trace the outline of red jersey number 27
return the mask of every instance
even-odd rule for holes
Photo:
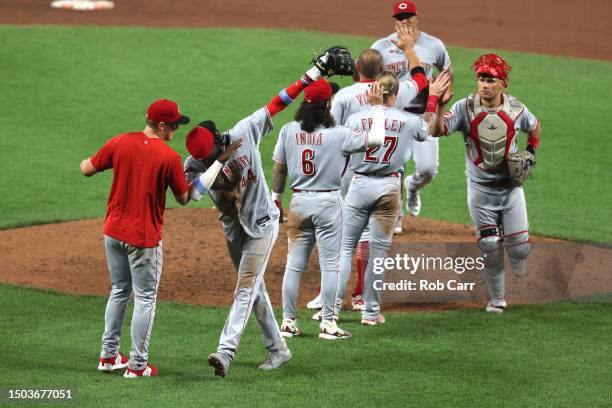
[[[301,154],[302,166],[302,170],[304,175],[309,176],[313,176],[315,173],[315,166],[313,161],[315,155],[313,149],[303,149]]]
[[[382,147],[386,149],[380,162],[380,163],[389,164],[391,159],[392,154],[394,153],[397,147],[398,140],[398,136],[385,136],[384,142],[382,146],[372,147],[368,148],[365,153],[364,160],[366,162],[379,163],[379,157],[373,155]]]

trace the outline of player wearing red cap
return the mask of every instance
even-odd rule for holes
[[[334,304],[337,293],[339,272],[339,256],[342,238],[342,220],[344,213],[344,202],[341,194],[342,176],[347,156],[353,153],[364,152],[369,148],[379,148],[384,141],[384,115],[381,105],[372,125],[372,132],[362,131],[356,132],[349,128],[336,124],[330,111],[333,88],[325,79],[320,79],[304,90],[304,99],[295,115],[295,120],[282,127],[274,152],[273,193],[274,200],[280,205],[285,187],[286,177],[290,177],[293,194],[291,200],[291,211],[288,221],[288,251],[283,283],[283,321],[280,329],[282,337],[293,337],[301,334],[296,317],[296,303],[301,275],[306,267],[315,241],[318,249],[321,274],[321,290],[322,306],[319,338],[326,340],[350,339],[351,334],[339,328],[334,318]],[[369,103],[377,102],[382,103],[382,93],[376,94],[378,88],[375,84],[371,93],[366,90],[364,94]]]
[[[402,25],[407,27],[411,30],[414,41],[414,52],[418,57],[428,79],[432,80],[435,67],[440,71],[451,70],[451,61],[443,42],[437,38],[418,29],[419,17],[416,4],[410,1],[395,2],[393,9],[393,16],[396,25]],[[410,153],[415,164],[415,172],[405,177],[405,183],[401,184],[407,191],[407,209],[411,215],[418,216],[421,210],[421,200],[419,192],[422,188],[433,180],[437,173],[439,156],[439,149],[438,140],[429,136],[423,143],[414,143]],[[403,51],[396,46],[398,35],[394,33],[375,42],[371,47],[378,50],[383,55],[384,69],[395,73],[401,81],[411,77],[408,62],[409,56],[405,55]],[[421,115],[425,112],[428,93],[425,89],[404,107],[406,111]],[[401,214],[394,233],[401,234]]]
[[[170,186],[179,204],[186,205],[189,199],[188,187],[183,174],[180,156],[165,143],[171,140],[179,125],[189,123],[189,118],[180,114],[177,103],[164,99],[152,102],[147,111],[145,129],[141,132],[121,134],[111,139],[92,157],[82,161],[80,167],[82,173],[88,177],[105,170],[113,168],[113,181],[108,201],[104,230],[104,239],[112,288],[105,312],[105,328],[98,368],[100,371],[109,372],[127,367],[124,376],[128,378],[157,375],[157,367],[148,364],[148,348],[154,319],[157,293],[163,265],[162,230],[166,191]],[[135,303],[131,327],[132,347],[129,360],[119,352],[119,347],[122,325],[128,301],[133,291]],[[210,172],[207,177],[213,179],[217,175]]]
[[[185,172],[190,183],[195,187],[191,197],[196,200],[209,193],[220,212],[229,252],[238,275],[233,303],[221,334],[217,350],[207,358],[216,375],[225,377],[233,359],[252,310],[257,318],[268,357],[259,368],[263,370],[274,370],[291,359],[292,355],[280,333],[264,282],[264,274],[271,251],[278,234],[280,212],[271,197],[264,175],[259,147],[261,140],[272,128],[272,117],[294,101],[303,89],[321,76],[321,71],[315,66],[307,71],[303,77],[282,91],[266,105],[240,121],[230,130],[221,135],[213,121],[204,121],[187,135],[187,147],[191,155],[185,162]],[[211,188],[200,185],[197,180],[200,174],[210,167],[213,160],[226,149],[227,145],[238,138],[244,138],[244,144],[232,154]],[[325,56],[316,61],[317,65],[326,64]]]
[[[477,77],[477,92],[455,103],[449,111],[445,113],[446,104],[451,96],[447,93],[440,100],[439,116],[429,131],[435,136],[448,135],[456,131],[462,132],[466,148],[466,164],[468,180],[468,206],[477,237],[477,244],[485,261],[485,267],[482,271],[490,300],[485,309],[488,313],[501,313],[506,309],[504,261],[504,246],[514,277],[524,276],[526,267],[525,261],[531,249],[529,238],[527,212],[523,188],[514,186],[508,171],[507,156],[518,151],[518,138],[521,131],[527,134],[526,149],[534,156],[540,141],[541,130],[539,121],[520,101],[505,92],[508,86],[510,67],[500,55],[486,54],[477,59],[472,67]]]

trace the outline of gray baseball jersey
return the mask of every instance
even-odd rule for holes
[[[363,153],[352,154],[350,161],[350,169],[357,173],[365,173],[388,174],[402,170],[410,156],[410,149],[413,139],[424,141],[428,135],[428,127],[425,121],[416,115],[401,111],[393,107],[385,107],[385,140],[383,146],[370,148]],[[363,111],[351,115],[347,121],[347,125],[353,129],[369,131],[372,123],[372,116],[371,111]]]
[[[239,122],[228,132],[232,142],[241,137],[244,141],[242,145],[226,162],[221,171],[227,178],[235,182],[234,190],[240,223],[247,234],[255,238],[261,238],[266,234],[265,229],[271,225],[271,221],[279,219],[279,211],[272,201],[268,187],[265,179],[258,147],[261,140],[272,128],[272,121],[267,108],[263,107]],[[185,172],[189,182],[207,169],[204,163],[189,156],[185,161]]]
[[[272,129],[272,121],[267,108],[263,107],[239,122],[228,133],[232,142],[239,138],[243,138],[243,143],[226,162],[221,171],[234,187],[232,192],[211,189],[210,194],[220,211],[229,252],[238,274],[234,300],[220,337],[217,353],[222,353],[231,361],[234,357],[252,309],[256,315],[262,335],[262,339],[267,350],[274,351],[286,347],[274,318],[274,312],[264,282],[264,275],[271,251],[277,238],[279,211],[271,200],[269,190],[264,177],[259,149],[260,139]],[[185,173],[190,183],[206,169],[206,164],[189,156],[185,162]]]
[[[331,112],[337,124],[346,124],[350,115],[357,112],[367,110],[371,107],[368,102],[366,93],[369,89],[372,82],[371,80],[366,80],[341,89],[337,93],[333,98]],[[409,106],[412,100],[416,97],[418,89],[417,84],[411,79],[400,81],[399,89],[397,99],[395,106],[401,110],[405,107]]]
[[[440,71],[449,68],[451,64],[449,55],[442,41],[435,37],[421,31],[420,36],[414,45],[414,50],[419,59],[428,79],[432,79],[434,66]],[[396,73],[400,79],[410,79],[410,74],[408,67],[408,62],[405,54],[403,50],[398,48],[392,41],[398,41],[397,32],[390,35],[375,42],[371,48],[378,50],[383,56],[384,69]],[[425,107],[427,97],[425,93],[421,93],[411,104],[410,107]]]
[[[274,160],[281,163],[287,164],[292,189],[309,190],[339,190],[342,186],[341,180],[343,171],[346,166],[346,156],[356,152],[364,152],[367,147],[367,132],[358,131],[342,126],[327,128],[321,126],[311,133],[304,132],[298,122],[294,121],[287,124],[282,128],[274,151]]]
[[[472,95],[457,101],[445,115],[444,120],[446,134],[450,134],[456,131],[462,132],[466,145],[466,166],[468,178],[476,182],[498,182],[510,180],[505,158],[508,153],[515,153],[518,149],[517,140],[521,131],[530,132],[534,130],[538,122],[537,118],[519,101],[510,95],[503,93],[503,103],[499,108],[489,112],[482,107],[478,95]]]

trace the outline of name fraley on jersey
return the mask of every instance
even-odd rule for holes
[[[385,119],[385,130],[390,131],[399,132],[403,129],[407,122],[394,119]],[[369,131],[372,127],[373,121],[372,117],[367,117],[365,118],[361,118],[360,121],[361,125],[361,129]]]
[[[226,163],[222,170],[222,171],[227,178],[231,181],[235,176],[233,175],[239,175],[242,171],[244,169],[248,167],[247,174],[240,179],[240,187],[245,188],[249,183],[253,183],[257,182],[257,178],[255,174],[250,167],[250,163],[249,159],[247,155],[243,155]]]

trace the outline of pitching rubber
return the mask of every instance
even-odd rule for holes
[[[59,1],[53,1],[50,6],[53,8],[83,11],[89,11],[108,10],[114,8],[114,1],[104,1],[82,0],[61,0]]]

